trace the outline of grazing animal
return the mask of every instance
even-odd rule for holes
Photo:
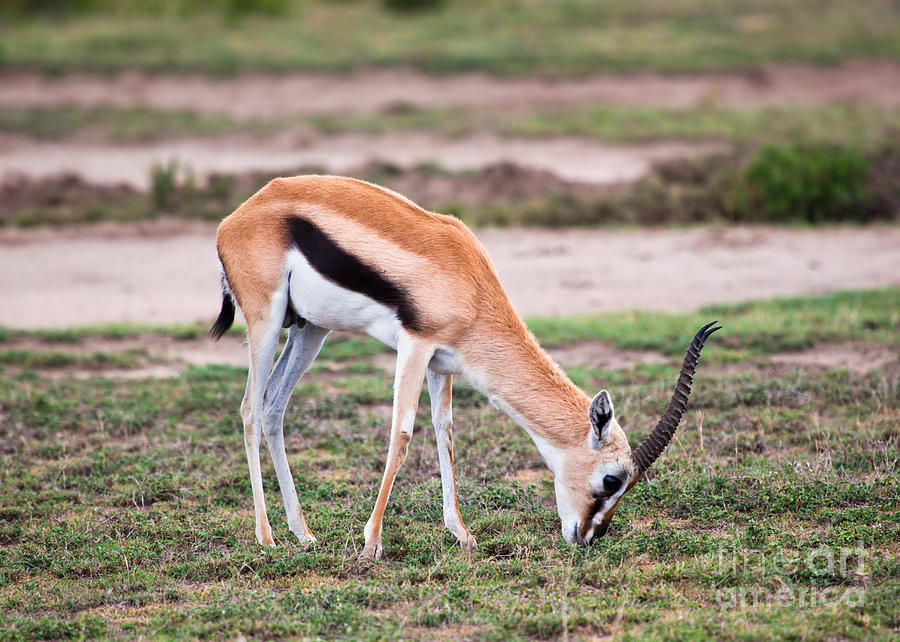
[[[210,333],[217,339],[233,324],[236,301],[246,318],[250,356],[249,375],[241,410],[254,503],[257,540],[264,545],[274,545],[264,499],[259,456],[260,437],[265,434],[280,486],[290,529],[301,542],[315,542],[299,504],[284,447],[283,418],[289,396],[333,329],[366,333],[397,351],[393,407],[387,460],[374,509],[365,527],[364,558],[381,558],[383,516],[396,474],[403,463],[411,437],[423,378],[427,380],[442,481],[444,523],[465,549],[473,549],[477,542],[464,524],[457,501],[452,432],[451,391],[453,375],[462,375],[529,433],[552,472],[563,538],[585,546],[606,533],[618,502],[667,446],[685,409],[693,374],[705,339],[718,328],[706,324],[691,342],[672,400],[655,430],[633,452],[617,420],[609,394],[604,390],[591,399],[575,385],[543,351],[513,307],[484,248],[468,228],[455,218],[426,211],[397,193],[363,181],[342,177],[312,175],[274,179],[221,222],[216,238],[223,285],[222,310]],[[281,357],[272,368],[283,326],[289,330]]]

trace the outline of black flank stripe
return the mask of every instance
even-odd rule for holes
[[[313,268],[326,278],[346,289],[360,293],[396,311],[398,317],[404,327],[413,331],[422,331],[422,325],[408,293],[403,287],[393,283],[387,279],[378,271],[344,250],[319,228],[309,221],[298,217],[289,217],[287,223],[290,241],[301,251]]]

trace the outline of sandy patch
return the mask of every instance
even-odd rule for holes
[[[197,75],[152,75],[130,72],[113,75],[70,74],[57,78],[28,73],[5,74],[1,78],[0,106],[42,106],[68,104],[89,107],[105,105],[189,110],[225,114],[238,118],[271,117],[307,112],[342,112],[373,113],[409,105],[421,108],[464,107],[505,109],[550,108],[596,103],[677,108],[708,104],[738,108],[842,102],[868,102],[885,105],[900,105],[900,65],[891,62],[857,61],[830,67],[791,65],[758,67],[742,72],[725,72],[697,75],[662,75],[658,74],[600,75],[570,79],[529,78],[521,79],[498,78],[478,73],[430,76],[409,70],[372,69],[345,75],[298,73],[279,75],[244,75],[234,78],[210,78]]]
[[[478,231],[517,310],[525,316],[573,315],[634,309],[687,312],[705,305],[900,284],[900,228],[885,226],[831,227],[804,230],[760,227],[669,229],[599,230],[490,229]],[[155,324],[195,322],[212,323],[221,303],[215,254],[214,225],[191,225],[182,233],[152,234],[153,226],[104,226],[95,236],[88,226],[76,234],[56,236],[40,231],[0,231],[0,288],[5,302],[0,308],[0,325],[23,328],[56,328],[127,321]],[[245,363],[237,348],[219,346],[214,351],[226,350]]]
[[[191,365],[223,364],[246,367],[248,363],[247,349],[242,338],[228,334],[216,343],[206,336],[196,339],[178,339],[158,334],[145,333],[124,339],[84,338],[76,343],[45,341],[29,337],[18,337],[0,344],[2,350],[19,350],[60,353],[76,356],[85,356],[97,353],[129,356],[135,360],[135,366],[84,365],[78,363],[39,368],[43,375],[55,380],[61,380],[71,378],[82,379],[98,377],[120,380],[128,380],[146,378],[166,378],[180,375]]]
[[[545,480],[552,480],[553,476],[550,470],[545,468],[538,469],[520,469],[513,472],[508,476],[524,485],[533,484],[538,484]]]
[[[271,136],[232,135],[210,138],[123,145],[82,142],[37,142],[23,136],[0,136],[0,177],[21,174],[37,178],[46,178],[65,173],[76,175],[95,185],[106,186],[125,185],[144,190],[149,186],[151,167],[174,160],[202,180],[211,173],[279,172],[292,167],[318,167],[327,172],[342,174],[371,162],[386,162],[406,169],[421,164],[436,164],[450,171],[478,170],[501,163],[514,163],[530,169],[551,172],[561,179],[604,185],[633,181],[648,173],[653,164],[664,161],[705,155],[726,149],[721,143],[664,142],[629,145],[611,145],[577,137],[564,137],[541,139],[510,139],[486,133],[457,138],[447,138],[418,131],[386,134],[344,134],[300,140]]]
[[[629,369],[640,363],[657,364],[667,363],[671,361],[658,352],[647,350],[622,350],[609,343],[592,341],[583,341],[548,350],[551,356],[562,367],[585,366],[610,370],[618,370]]]
[[[781,353],[770,355],[769,359],[779,365],[801,368],[834,369],[846,369],[855,374],[864,374],[873,370],[882,370],[886,366],[900,362],[900,354],[897,350],[897,346],[865,345],[859,345],[850,343],[840,344],[821,344],[811,350]]]

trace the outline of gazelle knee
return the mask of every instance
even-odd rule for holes
[[[277,439],[282,435],[283,427],[283,412],[279,412],[277,407],[265,405],[261,414],[262,418],[263,431],[267,440]]]
[[[453,423],[451,418],[442,417],[438,418],[435,418],[432,423],[435,430],[438,435],[442,436],[447,435],[451,432]]]
[[[267,442],[270,443],[282,437],[282,431],[283,427],[280,421],[268,420],[264,424],[263,429]]]
[[[251,423],[245,423],[244,430],[244,436],[245,446],[248,448],[258,448],[260,440],[259,434]]]
[[[404,462],[407,455],[409,444],[411,440],[411,434],[404,432],[400,432],[397,439],[396,464],[399,466]]]

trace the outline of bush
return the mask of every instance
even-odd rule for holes
[[[900,219],[900,146],[886,146],[870,152],[850,146],[800,143],[782,146],[770,145],[751,153],[731,153],[694,160],[679,160],[659,165],[652,174],[629,188],[621,202],[629,220],[646,224],[663,224],[720,221],[747,223],[784,223],[873,222]]]
[[[870,217],[867,189],[870,170],[870,159],[858,148],[821,143],[817,144],[797,144],[786,146],[766,146],[741,170],[724,196],[731,215],[737,220],[751,221],[760,220],[775,222],[803,222],[864,221]]]

